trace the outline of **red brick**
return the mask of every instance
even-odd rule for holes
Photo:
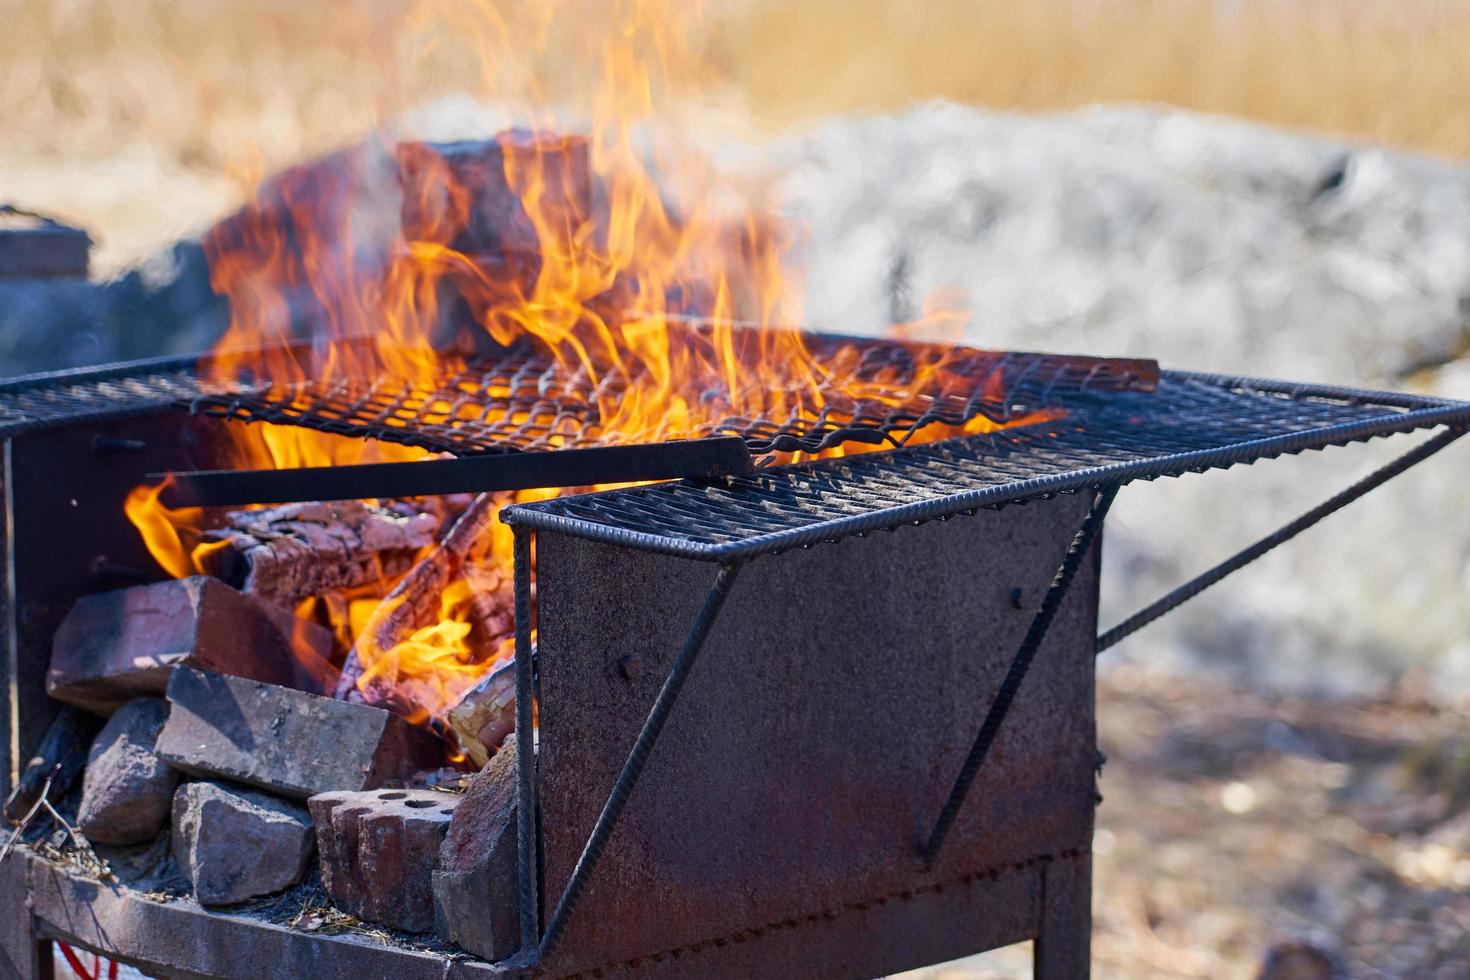
[[[180,668],[175,670],[167,686],[171,710],[157,745],[158,756],[174,767],[193,775],[222,777],[300,800],[317,794],[342,790],[365,790],[408,779],[417,772],[442,765],[444,745],[436,736],[379,707],[337,700],[238,677]]]
[[[433,790],[382,790],[321,794],[307,801],[316,829],[324,887],[338,908],[365,920],[409,932],[428,932],[434,927],[433,874],[450,820],[461,797]]]
[[[51,662],[46,681],[48,693],[59,700],[106,716],[133,697],[165,694],[170,667],[196,667],[310,691],[324,691],[330,670],[326,666],[331,647],[330,632],[267,602],[240,593],[215,578],[198,576],[84,596],[75,605],[55,633]]]

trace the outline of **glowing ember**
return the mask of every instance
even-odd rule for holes
[[[550,436],[549,447],[583,437],[633,443],[700,435],[730,419],[845,418],[863,404],[915,409],[981,390],[1002,401],[1001,375],[958,371],[947,345],[913,343],[902,367],[864,370],[861,344],[812,344],[805,334],[775,325],[800,321],[797,294],[782,263],[786,237],[779,223],[759,207],[734,206],[703,161],[664,140],[648,143],[656,96],[691,71],[680,42],[690,27],[683,5],[624,4],[594,56],[601,70],[595,114],[585,137],[519,130],[478,145],[403,144],[394,158],[400,199],[368,201],[374,218],[398,214],[402,230],[386,256],[361,248],[366,157],[347,154],[283,175],[206,239],[213,286],[231,300],[232,325],[201,372],[218,383],[266,379],[287,409],[324,385],[393,377],[432,394],[479,352],[530,343],[571,375],[588,378],[597,425],[588,433]],[[390,613],[376,604],[398,584],[396,577],[360,594],[309,599],[298,612],[326,620],[357,659],[356,692],[417,719],[441,719],[467,688],[510,653],[507,607],[499,635],[486,635],[486,601],[501,602],[510,571],[510,531],[493,519],[437,602],[431,620],[385,649],[370,626]],[[314,466],[424,458],[425,451],[328,435],[297,426],[236,425],[240,468]],[[163,568],[177,577],[200,571],[204,512],[162,508],[156,487],[138,487],[126,509]],[[493,8],[481,8],[475,32],[492,40],[487,58],[506,59],[533,39],[506,39]],[[979,414],[958,426],[934,424],[900,436],[911,443],[991,430],[1001,424]],[[938,310],[922,324],[898,328],[897,337],[954,330],[960,319]],[[292,346],[304,309],[311,312],[310,343]],[[884,447],[850,443],[823,450],[825,456]],[[1056,415],[1039,413],[1006,421],[1020,425]],[[667,203],[666,188],[679,188],[677,211]],[[547,118],[538,106],[526,118]]]

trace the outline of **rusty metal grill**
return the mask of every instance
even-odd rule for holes
[[[504,519],[509,523],[684,557],[724,562],[1058,493],[1226,467],[1272,457],[1440,425],[1470,425],[1470,404],[1426,397],[1180,372],[1165,372],[1155,393],[1124,391],[1085,393],[1066,399],[1068,416],[1058,421],[901,449],[763,470],[719,485],[683,482],[560,498],[506,509]]]

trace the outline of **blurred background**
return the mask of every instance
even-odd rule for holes
[[[805,319],[815,327],[870,334],[912,317],[932,294],[958,295],[973,313],[965,339],[973,344],[1157,357],[1168,366],[1470,396],[1470,3],[1429,0],[963,0],[736,0],[674,25],[688,50],[662,73],[671,120],[723,170],[767,194],[797,234],[789,261],[804,270]],[[1463,492],[1470,451],[1458,445],[1106,655],[1101,686],[1101,740],[1109,755],[1096,849],[1097,976],[1255,977],[1270,965],[1314,948],[1352,977],[1470,977],[1470,602],[1470,514]],[[604,4],[531,4],[476,9],[347,0],[318,4],[232,0],[0,0],[0,200],[86,230],[94,240],[87,278],[0,281],[0,376],[206,348],[229,321],[196,241],[275,171],[385,132],[444,138],[485,136],[509,123],[579,124],[588,117]],[[1109,524],[1104,620],[1118,618],[1406,449],[1395,440],[1126,489]],[[920,974],[947,977],[1024,976],[1024,955],[1006,952]]]

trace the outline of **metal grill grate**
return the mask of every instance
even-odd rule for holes
[[[1060,405],[1065,419],[945,442],[762,471],[718,486],[677,483],[551,500],[505,510],[506,521],[698,559],[731,560],[1054,493],[1203,470],[1439,425],[1470,426],[1470,404],[1425,397],[1167,371],[1156,384],[1145,363],[977,351],[953,368],[976,380],[972,394],[880,411],[860,406],[780,420],[725,419],[709,433],[741,435],[755,453],[817,449],[846,441],[901,446],[909,433],[934,420],[956,425],[979,414],[1001,422],[1035,406]],[[270,389],[225,391],[200,384],[190,357],[0,381],[0,439],[73,421],[98,421],[182,406],[228,418],[298,424],[346,435],[381,438],[463,454],[600,444],[594,386],[524,352],[480,361],[425,395],[393,382],[298,389],[291,400],[272,399]],[[855,375],[904,368],[902,346],[866,341]]]
[[[202,392],[194,368],[197,357],[169,358],[15,378],[0,382],[0,440],[27,432],[80,421],[102,421],[151,412],[199,397]]]
[[[608,372],[594,379],[582,366],[563,367],[542,351],[524,348],[479,358],[430,387],[392,378],[349,379],[277,390],[218,394],[197,399],[195,410],[227,419],[301,425],[341,435],[375,438],[461,455],[607,445],[619,439],[603,430],[599,404],[616,404],[630,380]],[[753,453],[816,452],[847,441],[899,447],[915,432],[933,423],[961,425],[980,415],[1002,425],[1038,408],[1056,406],[1078,393],[1152,388],[1158,371],[1150,362],[966,349],[944,363],[950,394],[921,396],[899,405],[840,394],[886,378],[909,384],[925,351],[889,341],[808,335],[808,347],[817,362],[831,367],[821,407],[811,407],[810,399],[792,398],[793,407],[783,418],[752,418],[729,414],[695,434],[703,436],[737,435]],[[856,357],[840,357],[844,344]]]
[[[506,522],[695,559],[729,561],[1057,493],[1206,470],[1422,428],[1470,424],[1470,404],[1403,395],[1165,371],[1156,393],[1124,392],[1078,396],[1068,401],[1068,416],[1060,421],[899,450],[769,469],[716,486],[683,482],[567,497],[506,509]]]

